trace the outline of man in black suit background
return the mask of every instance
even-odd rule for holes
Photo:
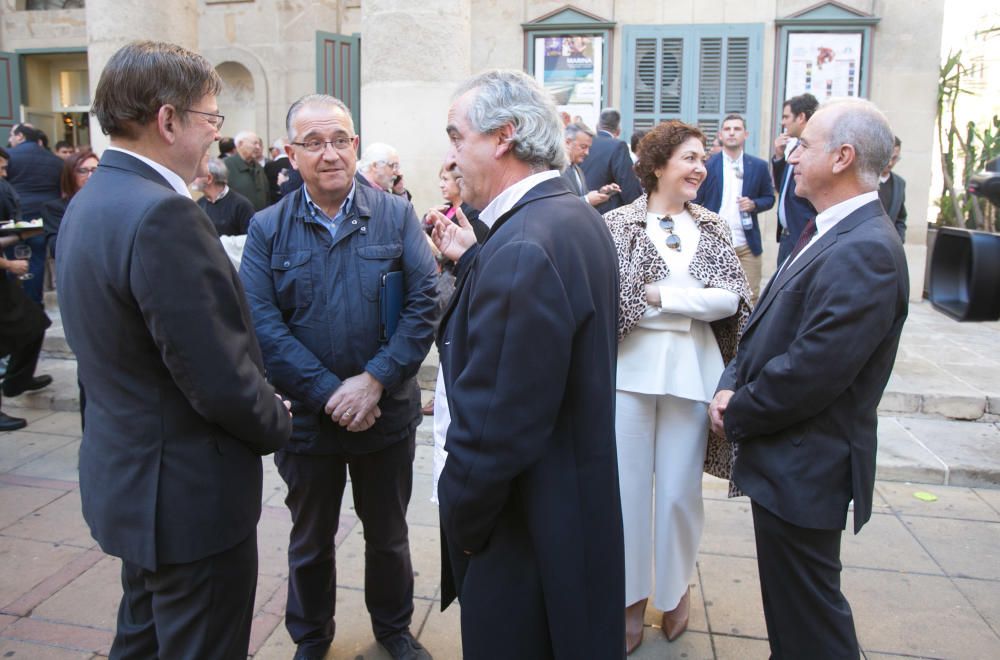
[[[111,141],[90,181],[70,202],[60,230],[58,285],[65,335],[77,358],[79,378],[87,393],[86,424],[79,455],[80,489],[84,517],[103,551],[122,558],[122,598],[110,658],[207,658],[246,659],[257,574],[256,526],[261,510],[262,456],[282,447],[291,432],[290,414],[264,377],[262,360],[240,279],[226,256],[209,219],[191,199],[187,188],[223,122],[216,101],[222,82],[209,61],[176,45],[135,41],[113,55],[102,73],[94,97],[93,112]]]
[[[42,132],[26,124],[20,124],[12,130],[11,142],[16,144],[9,151],[7,178],[19,195],[23,220],[33,220],[41,217],[41,207],[43,203],[61,197],[60,180],[64,162],[41,145]],[[24,292],[37,303],[42,305],[46,250],[44,234],[24,240],[31,248],[29,271],[33,277],[22,282]],[[14,252],[10,249],[7,256],[12,259]]]
[[[792,251],[808,221],[815,218],[816,210],[810,201],[796,193],[796,181],[793,175],[794,167],[787,167],[786,155],[794,149],[808,121],[818,107],[818,102],[813,95],[806,93],[786,100],[783,106],[781,122],[783,133],[775,140],[773,157],[771,162],[775,187],[778,193],[777,216],[778,214],[777,239],[779,246],[777,262],[779,267]]]
[[[639,197],[643,192],[637,176],[634,172],[632,158],[627,144],[619,139],[621,116],[615,108],[606,108],[600,112],[597,128],[597,133],[587,156],[580,165],[586,176],[587,189],[600,191],[604,186],[614,183],[619,187],[619,191],[611,194],[609,200],[596,206],[600,214],[630,203]]]
[[[608,229],[596,212],[569,189],[557,170],[565,165],[562,124],[549,96],[533,79],[517,71],[488,71],[460,85],[448,114],[451,146],[444,166],[457,166],[463,199],[481,211],[480,219],[492,228],[480,247],[468,222],[460,227],[438,214],[433,235],[443,254],[457,262],[457,289],[440,325],[438,343],[451,420],[446,436],[447,458],[438,485],[443,543],[443,603],[457,591],[461,604],[463,653],[470,658],[613,658],[624,654],[624,548],[613,421],[618,299],[617,258]]]
[[[890,220],[894,225],[901,241],[905,243],[907,213],[905,205],[905,180],[900,176],[892,171],[900,159],[901,147],[901,139],[895,135],[893,152],[889,163],[880,175],[878,192],[880,200]]]
[[[849,505],[853,499],[855,534],[871,516],[875,471],[877,406],[891,372],[908,304],[908,274],[901,244],[877,197],[878,176],[889,160],[894,140],[886,118],[869,102],[855,99],[828,103],[810,120],[788,162],[794,166],[797,188],[820,213],[807,225],[796,248],[769,284],[745,328],[737,355],[724,372],[710,410],[713,428],[738,445],[733,480],[751,498],[764,609],[772,658],[858,658],[859,650],[850,607],[840,588],[840,543]]]
[[[604,203],[609,199],[610,195],[620,191],[619,185],[613,183],[604,185],[598,190],[588,190],[585,175],[579,165],[587,158],[594,139],[594,131],[582,123],[569,123],[564,130],[566,152],[568,163],[562,174],[571,190],[589,204],[596,207]]]

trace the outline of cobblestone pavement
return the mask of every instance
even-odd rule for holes
[[[865,657],[1000,658],[1000,490],[878,481],[873,519],[859,536],[844,534],[844,588],[853,608]],[[99,552],[81,519],[76,469],[80,418],[74,413],[19,409],[31,422],[26,430],[0,435],[0,657],[37,660],[105,657],[111,644],[119,590],[119,561]],[[633,658],[767,658],[768,650],[759,593],[749,503],[746,498],[726,499],[722,482],[705,478],[706,529],[696,572],[692,577],[692,618],[688,633],[668,644],[657,627],[659,612],[649,610],[644,644]],[[436,507],[429,502],[431,459],[428,422],[419,431],[414,493],[408,516],[416,580],[413,631],[438,660],[461,657],[457,607],[440,612],[438,597],[439,561]],[[269,458],[265,458],[264,510],[259,528],[260,572],[250,653],[254,659],[290,659],[295,649],[282,625],[287,572],[285,557],[290,520],[283,503],[284,487]],[[363,537],[350,503],[345,507],[338,543],[340,585],[337,592],[338,634],[328,659],[386,659],[373,640],[363,601]],[[914,492],[931,492],[938,500],[928,503],[915,497]]]

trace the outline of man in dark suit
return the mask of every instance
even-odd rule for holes
[[[60,180],[64,162],[41,145],[42,132],[23,123],[15,128],[11,139],[19,143],[9,150],[8,180],[19,195],[23,220],[33,220],[41,217],[41,207],[46,202],[61,197]],[[29,271],[32,277],[23,282],[24,293],[38,304],[42,305],[46,251],[44,235],[31,237],[25,241],[32,249]],[[8,253],[8,258],[13,257],[12,248]]]
[[[733,481],[751,498],[764,609],[772,658],[858,658],[859,651],[851,610],[840,588],[840,540],[853,499],[855,533],[871,516],[875,473],[877,406],[891,372],[908,304],[908,274],[902,247],[877,198],[878,175],[892,154],[892,133],[884,116],[869,102],[858,99],[827,104],[810,120],[790,158],[800,192],[820,213],[804,230],[799,243],[765,290],[744,331],[737,355],[724,372],[710,410],[713,428],[738,446]]]
[[[595,207],[607,202],[611,195],[620,191],[619,186],[614,183],[606,184],[598,190],[588,190],[585,175],[580,167],[581,163],[587,158],[595,135],[591,129],[582,123],[570,123],[564,129],[566,154],[568,163],[562,175],[571,191],[579,196],[590,205]]]
[[[256,525],[261,511],[262,473],[261,456],[282,447],[291,432],[290,414],[264,376],[262,360],[242,286],[208,219],[191,199],[187,188],[223,123],[216,101],[222,82],[209,61],[180,47],[165,43],[135,42],[114,53],[102,72],[94,97],[93,112],[111,141],[89,183],[71,200],[61,226],[57,273],[62,318],[68,343],[77,357],[79,379],[87,394],[86,424],[79,455],[80,490],[84,517],[103,551],[122,558],[122,598],[110,658],[246,658],[257,575]]]
[[[624,552],[613,421],[618,297],[617,260],[609,232],[597,213],[568,189],[556,170],[565,164],[561,121],[547,93],[532,79],[520,72],[490,70],[461,85],[448,113],[451,148],[444,164],[457,166],[464,200],[482,210],[479,218],[492,228],[484,244],[477,246],[470,226],[459,227],[442,216],[435,220],[434,239],[444,254],[458,262],[458,288],[441,323],[438,341],[451,420],[446,437],[447,460],[438,483],[443,548],[443,603],[457,590],[461,605],[463,653],[470,658],[606,658],[624,656]]]
[[[269,191],[269,204],[275,204],[280,199],[282,195],[280,187],[279,176],[283,170],[287,181],[288,174],[294,170],[284,149],[288,141],[284,138],[277,138],[272,145],[272,154],[273,158],[265,163],[264,168],[265,175],[268,181]]]
[[[762,244],[757,214],[773,207],[775,198],[774,191],[766,161],[744,153],[743,149],[748,135],[744,118],[737,114],[729,114],[724,119],[718,136],[723,146],[722,150],[710,157],[706,165],[707,175],[698,192],[695,202],[720,215],[730,227],[733,245],[749,281],[754,302],[758,299],[761,276]]]
[[[880,175],[878,192],[880,200],[889,218],[893,222],[901,241],[905,243],[907,213],[905,205],[905,179],[891,171],[899,161],[901,149],[901,139],[895,135],[892,156],[887,166]]]
[[[600,112],[596,135],[588,155],[580,165],[586,176],[588,190],[600,190],[608,184],[617,184],[619,191],[611,194],[609,200],[595,207],[601,214],[618,207],[630,203],[639,197],[643,191],[633,168],[633,163],[627,144],[619,139],[621,118],[619,112],[612,108],[606,108]]]
[[[786,154],[795,148],[799,137],[818,106],[818,102],[813,95],[806,93],[789,99],[784,103],[781,121],[783,132],[776,140],[774,146],[774,153],[771,161],[775,186],[778,193],[778,212],[777,239],[779,243],[778,262],[779,267],[791,252],[808,221],[815,218],[816,210],[810,201],[796,193],[796,181],[793,173],[794,167],[786,166]]]

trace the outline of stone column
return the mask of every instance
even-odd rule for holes
[[[192,50],[197,50],[198,40],[198,8],[196,0],[173,0],[167,3],[160,0],[86,0],[86,15],[88,64],[92,99],[103,68],[112,55],[125,44],[138,39],[149,39],[174,43]],[[91,143],[95,151],[100,152],[108,145],[108,138],[102,132],[98,121],[91,116],[90,123]]]
[[[361,85],[362,145],[384,141],[399,151],[404,177],[419,216],[430,206],[442,202],[437,183],[437,175],[448,145],[444,129],[451,95],[457,84],[470,75],[471,48],[470,37],[470,0],[423,0],[419,4],[403,0],[364,0],[361,4]]]

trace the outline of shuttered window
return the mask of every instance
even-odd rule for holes
[[[761,133],[760,108],[763,25],[693,25],[689,26],[624,26],[625,54],[623,69],[623,135],[628,137],[634,129],[647,128],[667,119],[679,119],[699,126],[711,140],[717,132],[725,115],[736,112],[746,117],[750,133],[746,149],[751,153],[758,153],[757,139]]]
[[[360,39],[358,35],[348,36],[322,32],[317,32],[317,52],[316,56],[317,78],[317,92],[331,95],[341,100],[350,108],[356,134],[360,132]]]

